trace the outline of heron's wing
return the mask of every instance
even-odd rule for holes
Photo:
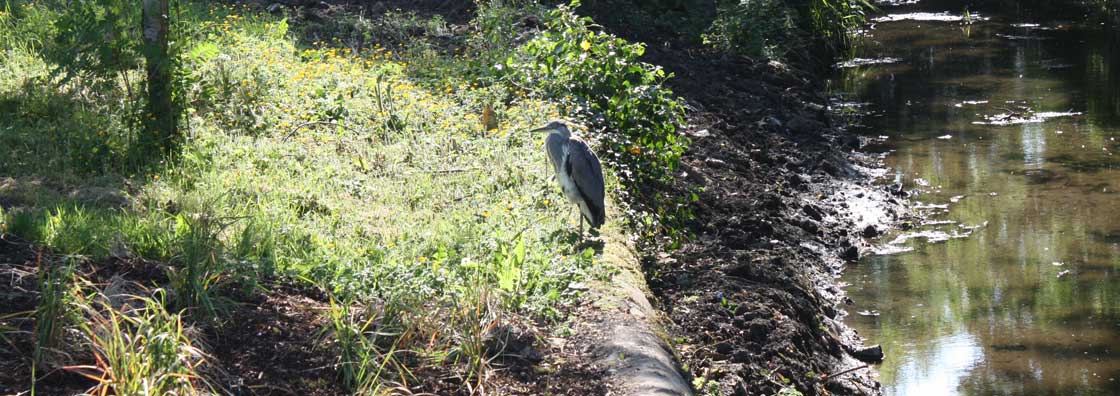
[[[605,184],[600,161],[585,143],[576,139],[571,139],[568,147],[569,151],[568,155],[567,170],[571,176],[582,197],[592,211],[593,217],[589,219],[595,225],[601,224],[605,219],[604,201],[605,197]]]

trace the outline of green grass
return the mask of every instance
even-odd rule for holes
[[[33,331],[35,346],[32,358],[33,365],[37,368],[46,368],[57,362],[65,330],[74,320],[74,316],[71,310],[71,295],[74,278],[72,264],[66,259],[56,261],[43,258],[42,253],[37,257],[38,267],[38,286],[39,294],[38,303],[33,313],[34,323]]]
[[[574,296],[567,285],[604,273],[592,251],[575,248],[577,219],[551,178],[539,136],[526,131],[568,114],[561,104],[526,91],[493,75],[492,62],[516,47],[492,47],[482,38],[507,22],[484,18],[517,18],[544,8],[501,3],[484,7],[476,31],[450,48],[434,44],[444,21],[391,13],[356,37],[387,43],[349,51],[344,40],[306,46],[307,31],[288,26],[287,20],[247,8],[207,3],[181,3],[175,17],[180,36],[185,140],[174,162],[135,153],[143,75],[138,68],[62,80],[53,75],[51,24],[61,16],[51,2],[9,2],[0,15],[0,147],[0,175],[0,198],[15,206],[0,212],[0,230],[47,246],[56,253],[97,260],[111,256],[137,257],[168,262],[169,298],[140,298],[141,308],[124,310],[86,299],[80,327],[98,357],[87,373],[118,376],[102,385],[120,394],[145,377],[169,392],[194,393],[195,350],[182,330],[184,320],[219,323],[229,302],[279,276],[306,279],[337,297],[325,335],[339,343],[339,366],[345,384],[357,393],[378,393],[384,384],[408,382],[410,367],[423,364],[449,365],[465,381],[479,380],[488,364],[481,338],[504,314],[546,321],[562,319],[558,306]],[[479,117],[488,105],[498,114],[497,129],[486,130]],[[407,36],[394,26],[425,26],[421,37]],[[144,335],[161,334],[159,343],[137,342]],[[55,317],[53,305],[44,307],[42,317]],[[44,320],[45,337],[57,330]],[[353,306],[371,310],[361,317]],[[610,174],[610,191],[619,187]]]
[[[78,291],[76,301],[86,320],[79,322],[77,328],[86,340],[94,359],[93,364],[66,366],[66,370],[74,372],[93,380],[96,384],[88,393],[95,394],[135,395],[153,394],[166,395],[191,395],[198,394],[209,387],[198,373],[198,368],[207,358],[203,351],[193,346],[185,332],[182,315],[167,312],[160,298],[164,293],[157,290],[153,297],[130,296],[121,307],[113,306],[109,297],[97,293],[87,296]]]

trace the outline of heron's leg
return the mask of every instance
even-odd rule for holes
[[[579,217],[580,223],[579,227],[580,237],[581,242],[584,238],[583,229],[583,225],[584,219],[582,215],[582,213]]]

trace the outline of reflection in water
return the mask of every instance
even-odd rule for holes
[[[974,364],[982,359],[982,350],[973,337],[965,332],[944,337],[931,343],[935,349],[926,353],[910,355],[898,367],[896,376],[899,380],[895,384],[890,384],[892,393],[902,395],[918,395],[929,394],[931,389],[946,390],[945,394],[956,394],[955,390],[957,385],[964,378],[966,373]]]
[[[887,356],[879,371],[885,393],[895,395],[1120,395],[1120,154],[1120,45],[1118,17],[1051,1],[979,1],[986,20],[966,27],[957,22],[903,21],[879,23],[857,55],[866,59],[898,58],[899,62],[861,65],[840,70],[832,88],[844,101],[867,104],[866,135],[887,135],[894,180],[924,192],[913,199],[923,202],[933,221],[908,232],[925,239],[889,234],[878,243],[894,240],[914,251],[867,258],[846,273],[849,294],[857,303],[850,311],[879,311],[879,316],[850,315],[847,320],[873,343],[882,343]],[[961,14],[967,0],[926,0],[915,5],[887,10],[891,15],[918,12]],[[968,234],[964,239],[928,238],[932,235]],[[1087,1],[1093,8],[1105,2]]]

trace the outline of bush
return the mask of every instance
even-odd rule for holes
[[[786,52],[794,49],[800,40],[796,33],[796,15],[785,4],[782,0],[757,0],[751,1],[725,0],[718,3],[717,17],[702,37],[705,44],[727,52],[776,59],[784,58]]]
[[[732,53],[780,60],[790,53],[803,50],[814,42],[826,45],[834,50],[849,45],[852,31],[866,23],[866,13],[875,9],[867,0],[719,0],[716,18],[703,36],[703,41],[714,48]]]
[[[597,141],[599,156],[614,172],[628,190],[640,193],[643,186],[650,182],[668,182],[689,142],[677,129],[683,122],[684,110],[683,101],[663,84],[671,75],[658,66],[638,61],[646,49],[642,43],[632,43],[607,33],[594,30],[591,18],[579,17],[571,11],[580,4],[574,0],[570,5],[557,7],[547,15],[546,29],[519,48],[505,63],[516,84],[534,89],[539,94],[566,104],[567,112],[588,123],[587,127],[591,140]]]

